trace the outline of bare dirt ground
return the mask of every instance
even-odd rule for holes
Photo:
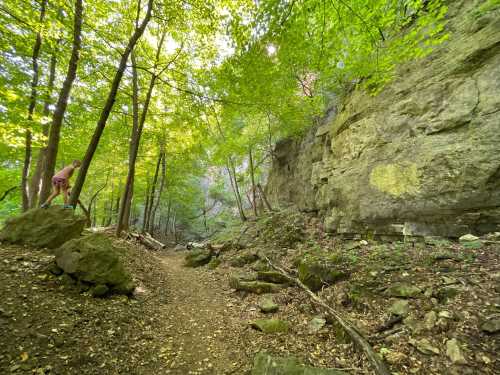
[[[267,317],[258,308],[259,296],[231,289],[227,280],[233,272],[251,272],[251,264],[240,268],[230,267],[230,260],[241,252],[235,249],[222,255],[223,263],[213,271],[207,267],[187,268],[183,266],[185,251],[152,252],[123,240],[116,240],[116,244],[122,248],[125,262],[138,284],[134,297],[114,296],[96,299],[64,277],[57,277],[48,272],[54,258],[48,251],[0,244],[0,374],[142,374],[146,375],[159,374],[250,374],[255,354],[263,350],[279,356],[295,355],[304,363],[314,366],[343,369],[350,374],[373,374],[364,356],[330,323],[311,334],[309,326],[312,318],[321,316],[321,311],[312,305],[306,294],[295,287],[285,288],[274,296],[280,310],[270,316],[290,322],[289,333],[265,334],[249,327],[252,320]],[[485,317],[499,314],[499,246],[484,246],[480,249],[465,249],[455,243],[419,246],[400,244],[371,244],[355,247],[326,238],[317,242],[303,242],[294,248],[281,248],[280,263],[291,269],[298,253],[342,250],[351,261],[352,277],[319,292],[321,296],[364,331],[377,352],[386,357],[394,374],[495,374],[500,372],[498,354],[500,343],[498,334],[485,334],[479,328]],[[395,300],[382,294],[389,285],[403,281],[419,286],[423,291],[420,297],[409,300],[410,319],[377,334],[389,317],[388,309]],[[461,344],[467,363],[463,365],[452,364],[447,357],[445,342],[456,337]],[[417,345],[423,338],[440,353],[425,354],[419,351]],[[441,301],[441,290],[455,289],[454,296]],[[439,319],[429,327],[428,317],[433,310]],[[265,240],[269,249],[276,250],[281,245]],[[253,246],[252,251],[266,250]]]
[[[224,283],[212,274],[182,267],[183,254],[159,255],[122,243],[128,264],[139,284],[138,292],[134,298],[114,296],[103,299],[92,298],[87,292],[80,293],[77,286],[48,272],[53,256],[41,250],[6,245],[0,246],[0,324],[0,373],[75,374],[223,374],[238,373],[243,366],[239,348],[239,334],[242,325],[231,306],[232,298],[223,289]]]

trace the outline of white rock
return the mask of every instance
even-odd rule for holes
[[[459,238],[459,242],[470,242],[479,240],[479,237],[475,236],[471,234],[467,234],[465,235],[464,235]]]

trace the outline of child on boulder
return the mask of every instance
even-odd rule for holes
[[[62,189],[64,201],[64,208],[74,208],[68,204],[69,191],[70,187],[69,180],[73,174],[75,170],[81,166],[81,162],[78,160],[74,160],[71,165],[65,167],[53,176],[52,181],[53,190],[52,194],[48,197],[47,201],[41,205],[41,208],[48,208],[55,197],[60,194]]]

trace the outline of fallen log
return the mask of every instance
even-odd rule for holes
[[[286,271],[272,263],[268,257],[260,255],[272,268],[279,272],[297,285],[307,293],[313,301],[325,309],[328,314],[335,320],[336,320],[357,346],[362,349],[374,369],[376,374],[383,375],[390,375],[391,373],[385,364],[373,349],[359,329],[356,327],[346,319],[341,316],[332,308],[298,279],[289,275]]]
[[[143,234],[132,232],[128,232],[126,237],[129,239],[134,239],[136,240],[145,246],[151,249],[156,250],[160,250],[165,249],[166,245],[155,239],[148,233],[147,232]]]

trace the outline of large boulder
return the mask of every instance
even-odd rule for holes
[[[43,248],[57,248],[67,241],[80,236],[87,220],[83,217],[75,214],[73,210],[55,206],[46,209],[33,209],[7,220],[4,227],[0,233],[0,241],[10,242],[16,244],[23,244]]]
[[[104,234],[97,233],[68,241],[65,244],[55,251],[57,265],[66,273],[81,282],[91,284],[93,289],[96,289],[93,294],[102,294],[98,291],[106,290],[105,285],[110,291],[121,294],[130,294],[135,288],[131,275],[126,269],[121,261],[118,249],[114,246],[112,240]]]
[[[256,354],[251,375],[342,375],[347,373],[338,370],[323,368],[315,368],[303,365],[294,357],[275,357],[263,352]]]

